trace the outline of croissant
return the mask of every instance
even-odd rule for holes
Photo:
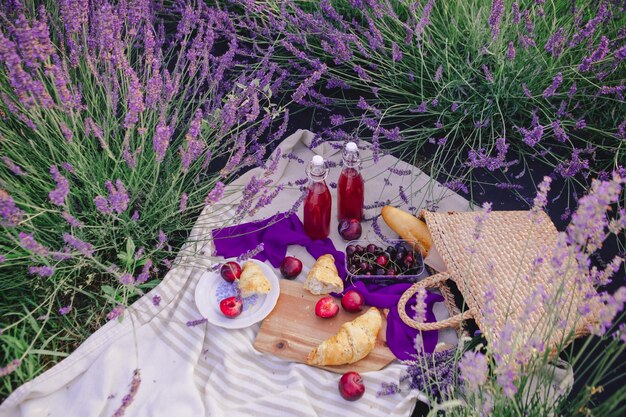
[[[310,352],[306,359],[306,363],[310,365],[322,365],[320,366],[351,364],[365,357],[374,349],[377,336],[382,324],[381,314],[377,308],[371,307],[368,311],[354,320],[343,324],[337,333],[324,341]]]
[[[307,275],[306,280],[303,287],[308,290],[313,294],[317,295],[322,294],[326,294],[332,292],[336,292],[338,293],[343,291],[343,282],[339,276],[335,263],[334,257],[330,254],[326,254],[319,257]]]
[[[260,266],[252,261],[246,261],[243,265],[242,271],[239,280],[239,288],[240,288],[242,297],[247,297],[255,293],[268,294],[271,288],[271,285],[268,279],[264,274]]]

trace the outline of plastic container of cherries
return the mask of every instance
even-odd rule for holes
[[[354,240],[347,243],[345,248],[346,258],[346,269],[348,273],[348,277],[354,281],[360,280],[365,282],[386,285],[397,283],[414,283],[421,279],[424,272],[424,265],[422,256],[419,250],[413,248],[409,241],[401,239],[384,240],[380,239],[370,239],[366,240]]]

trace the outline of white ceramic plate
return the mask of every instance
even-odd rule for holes
[[[256,294],[243,300],[243,310],[241,314],[234,318],[227,317],[222,314],[219,307],[219,303],[222,299],[235,294],[235,283],[231,284],[223,280],[220,275],[219,270],[215,272],[205,272],[201,277],[196,287],[195,298],[196,305],[201,315],[214,325],[229,329],[239,329],[247,327],[264,319],[273,309],[277,302],[280,292],[279,279],[270,267],[264,263],[253,259],[262,269],[265,275],[270,280],[271,288],[269,294]]]

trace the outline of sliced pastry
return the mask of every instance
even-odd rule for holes
[[[307,275],[306,280],[303,287],[315,295],[326,294],[333,292],[339,293],[343,291],[343,280],[339,277],[334,258],[331,254],[326,254],[319,257]]]
[[[306,364],[322,366],[351,364],[367,356],[375,347],[377,335],[380,330],[382,323],[382,318],[378,309],[372,306],[368,311],[354,320],[343,324],[337,333],[324,341],[310,352],[306,359]]]
[[[265,294],[269,293],[271,286],[270,282],[263,272],[262,268],[259,265],[252,261],[246,261],[243,265],[241,275],[238,282],[242,297],[244,298],[256,293]]]

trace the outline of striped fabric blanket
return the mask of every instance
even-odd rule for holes
[[[340,397],[337,387],[339,375],[258,352],[252,346],[260,325],[256,324],[242,330],[230,330],[217,327],[203,320],[194,302],[194,290],[202,273],[221,259],[213,257],[210,230],[232,223],[245,187],[253,176],[262,177],[265,171],[258,168],[250,171],[226,187],[225,196],[218,204],[205,208],[172,268],[158,286],[126,309],[123,320],[109,322],[90,337],[70,356],[40,376],[18,388],[0,407],[0,417],[60,416],[107,416],[124,414],[130,416],[342,416],[348,415],[393,417],[410,415],[419,393],[408,389],[394,395],[378,396],[382,383],[399,383],[405,366],[396,361],[380,371],[363,374],[367,392],[359,401],[347,402]],[[403,205],[404,192],[413,195],[411,204],[416,207],[435,207],[439,210],[468,210],[468,201],[441,186],[414,167],[384,155],[375,165],[370,151],[362,151],[363,171],[366,182],[366,205],[388,200],[395,205]],[[291,208],[301,195],[298,184],[306,177],[303,161],[308,161],[316,153],[338,164],[341,159],[340,145],[324,142],[315,147],[315,134],[300,130],[283,141],[270,158],[279,164],[270,177],[273,186],[283,184],[284,188],[271,205],[260,208],[253,218],[240,219],[246,221],[265,218]],[[307,270],[315,261],[303,248],[290,246],[287,254],[301,258]],[[339,248],[343,245],[333,222],[331,237]],[[333,183],[340,174],[339,166],[332,168],[328,181]],[[366,219],[376,215],[379,208],[366,209]],[[364,224],[366,233],[371,222]],[[331,185],[334,199],[336,190]]]

